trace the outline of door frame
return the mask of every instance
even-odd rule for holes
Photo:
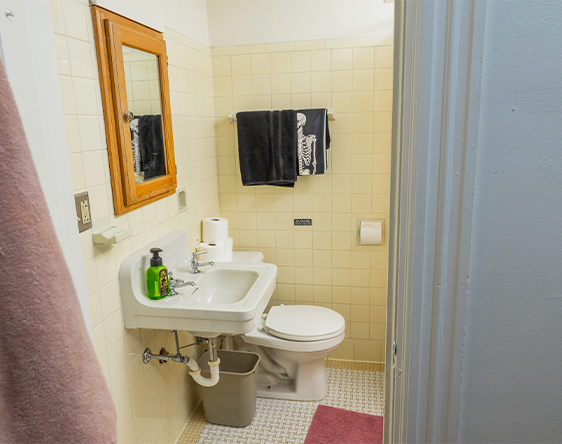
[[[385,383],[384,442],[456,442],[459,423],[462,365],[470,257],[475,172],[478,136],[482,62],[486,13],[486,0],[395,0],[395,21],[390,214]]]
[[[79,237],[70,164],[53,30],[51,9],[48,1],[20,0],[21,1],[0,0],[0,29],[3,60],[12,91],[15,98],[35,167],[50,214],[43,217],[50,217],[74,284],[88,333],[92,335],[88,298]],[[3,13],[11,10],[11,15]],[[24,205],[33,205],[27,201]]]

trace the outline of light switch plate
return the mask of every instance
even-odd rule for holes
[[[89,198],[87,192],[83,192],[75,195],[75,203],[77,219],[79,233],[87,230],[92,228],[92,220],[90,208]]]

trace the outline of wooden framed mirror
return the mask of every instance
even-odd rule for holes
[[[97,51],[99,73],[109,158],[115,214],[120,215],[175,193],[177,184],[172,131],[166,49],[162,34],[156,31],[99,7],[93,5],[92,10]]]

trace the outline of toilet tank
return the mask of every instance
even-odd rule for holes
[[[263,253],[258,251],[252,252],[233,252],[232,262],[255,263],[263,263],[264,259]]]

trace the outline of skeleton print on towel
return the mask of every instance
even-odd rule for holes
[[[138,176],[141,174],[141,157],[140,153],[139,132],[138,123],[139,125],[139,120],[136,118],[130,122],[130,128],[133,158],[134,167],[135,175]]]
[[[312,134],[308,135],[304,134],[304,128],[306,124],[306,116],[302,113],[298,112],[297,115],[297,126],[298,148],[299,171],[299,175],[311,175],[316,174],[316,167],[317,163],[316,158],[316,144],[317,136]]]

